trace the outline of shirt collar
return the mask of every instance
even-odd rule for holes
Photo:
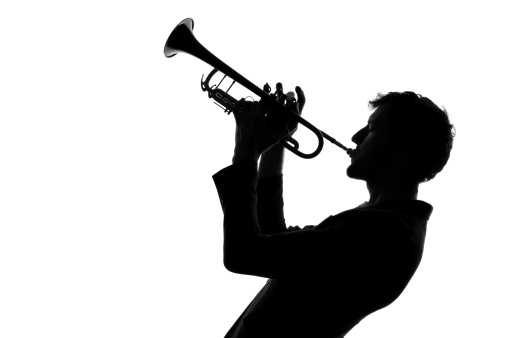
[[[373,203],[365,202],[357,208],[379,208],[384,209],[395,210],[415,214],[428,220],[429,220],[431,213],[432,215],[433,207],[429,203],[419,200],[388,200],[377,203]]]

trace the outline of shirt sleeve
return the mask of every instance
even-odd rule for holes
[[[228,270],[237,273],[277,279],[296,278],[329,277],[337,278],[353,274],[357,279],[362,274],[362,278],[369,278],[363,274],[371,274],[381,270],[386,271],[394,261],[390,258],[396,250],[396,241],[390,227],[380,226],[388,224],[391,220],[384,215],[376,215],[372,217],[371,213],[353,213],[345,225],[338,227],[310,228],[294,231],[265,234],[261,228],[257,214],[257,167],[254,161],[245,161],[226,168],[213,176],[219,194],[224,216],[224,264]]]
[[[259,225],[263,234],[270,235],[276,233],[281,233],[287,231],[284,215],[283,186],[283,174],[277,176],[259,179],[257,189],[257,213]]]

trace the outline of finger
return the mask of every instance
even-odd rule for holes
[[[302,89],[298,86],[296,86],[296,90],[299,106],[300,113],[302,113],[304,107],[306,102],[306,98],[304,93]]]
[[[291,91],[290,91],[286,94],[287,100],[287,106],[290,106],[296,102],[296,100],[295,93]]]
[[[279,82],[276,85],[276,89],[275,94],[278,100],[279,101],[284,104],[285,102],[285,100],[283,90],[283,84]]]
[[[300,105],[299,102],[295,102],[294,105],[294,109],[298,115],[301,115]]]
[[[280,82],[279,81],[276,85],[276,89],[275,92],[277,95],[278,96],[282,94],[283,94],[283,84]]]
[[[258,102],[254,101],[255,102],[246,101],[243,97],[238,103],[233,110],[234,118],[235,116],[236,125],[242,125],[250,123],[255,119],[255,114],[257,107]]]
[[[261,98],[259,101],[259,110],[265,115],[269,113],[271,107],[273,102],[270,100],[269,99]],[[270,94],[270,96],[273,96],[275,94]]]
[[[237,120],[239,114],[241,114],[244,109],[244,107],[245,99],[243,98],[237,102],[232,111],[235,118]]]
[[[258,102],[256,101],[250,102],[252,101],[245,101],[244,103],[243,101],[242,109],[240,110],[245,119],[247,119],[251,120],[256,114]]]

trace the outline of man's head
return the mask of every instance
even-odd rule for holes
[[[357,148],[352,154],[352,162],[347,171],[348,177],[369,181],[376,181],[387,175],[396,175],[403,179],[413,183],[419,183],[431,180],[436,174],[442,170],[449,158],[453,143],[454,133],[454,127],[450,122],[446,110],[440,108],[427,98],[412,92],[391,92],[385,95],[380,94],[373,100],[369,102],[370,108],[375,110],[371,115],[368,121],[368,125],[360,130],[352,137],[352,141],[357,144]]]

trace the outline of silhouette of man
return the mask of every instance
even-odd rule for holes
[[[236,141],[232,165],[223,169],[213,176],[224,214],[224,265],[230,272],[269,278],[266,284],[236,321],[225,338],[250,338],[291,337],[332,338],[343,337],[366,316],[392,303],[402,292],[414,274],[422,258],[427,222],[432,211],[432,205],[417,199],[419,184],[433,178],[446,164],[452,148],[454,132],[446,111],[438,107],[429,99],[411,92],[392,92],[385,95],[380,94],[369,104],[373,111],[366,126],[358,131],[351,139],[358,146],[351,154],[351,163],[347,170],[348,177],[365,181],[371,198],[357,207],[329,217],[316,226],[286,226],[283,213],[282,180],[284,148],[277,142],[296,130],[292,124],[276,129],[268,127],[265,115],[271,109],[265,101],[255,102],[240,101],[234,111],[236,122]],[[305,103],[304,92],[296,86],[297,100],[284,101],[284,95],[276,94],[281,101],[300,115]],[[319,197],[308,196],[309,211]]]

